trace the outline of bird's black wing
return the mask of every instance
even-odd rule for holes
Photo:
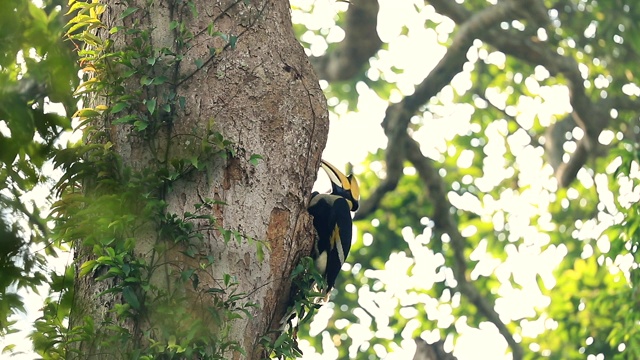
[[[328,290],[332,288],[343,264],[347,257],[351,246],[352,222],[349,203],[342,197],[329,194],[317,194],[312,199],[309,211],[314,216],[314,226],[317,232],[317,242],[315,246],[314,255],[318,269],[323,272],[327,280]]]

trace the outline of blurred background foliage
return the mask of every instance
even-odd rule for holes
[[[17,322],[15,315],[25,310],[24,299],[19,293],[26,289],[37,293],[42,285],[51,281],[49,259],[56,254],[56,249],[50,242],[47,214],[40,209],[49,200],[52,177],[52,166],[47,163],[55,153],[60,135],[71,128],[71,122],[67,114],[75,113],[76,103],[73,92],[78,83],[77,68],[72,48],[73,44],[62,40],[64,22],[62,9],[67,3],[63,0],[45,0],[36,4],[28,0],[7,0],[0,3],[0,337],[17,330],[13,325]],[[52,103],[57,104],[55,113],[51,108]],[[8,345],[2,350],[10,350],[14,345]]]
[[[376,28],[381,42],[364,61],[343,45],[358,46],[363,42],[349,36],[362,25],[349,21],[349,12],[369,7],[363,0],[347,3],[293,1],[294,28],[316,67],[329,102],[332,124],[325,159],[352,162],[363,191],[363,213],[356,214],[357,237],[330,304],[320,310],[302,342],[305,358],[412,359],[418,341],[441,342],[460,359],[492,358],[559,359],[640,359],[637,288],[639,169],[639,93],[640,9],[629,0],[489,1],[409,1],[401,4],[380,0]],[[420,156],[405,154],[416,148],[392,143],[394,107],[405,108],[418,100],[419,107],[402,128],[420,147]],[[351,62],[360,62],[359,69],[340,79],[329,65],[335,58],[351,56]],[[442,187],[451,206],[445,218],[438,208],[438,186]],[[454,228],[463,236],[463,263],[456,259]],[[425,177],[419,157],[433,166],[440,178]],[[465,32],[484,16],[484,21],[465,44]],[[463,63],[454,69],[439,60]],[[427,97],[420,94],[431,85],[436,88]],[[383,128],[386,139],[373,142]],[[498,313],[497,317],[482,307],[482,302]],[[400,174],[389,167],[400,162]],[[468,294],[476,294],[485,300],[479,301]],[[463,290],[469,283],[476,291]],[[507,7],[506,17],[497,15]],[[448,77],[441,87],[439,77]],[[449,218],[455,227],[445,226]],[[455,273],[462,266],[464,276]],[[370,149],[364,156],[359,148]]]

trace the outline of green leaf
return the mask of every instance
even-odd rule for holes
[[[123,12],[119,17],[121,20],[129,16],[134,13],[138,10],[140,10],[136,7],[130,7],[123,11]]]
[[[121,117],[113,121],[112,124],[129,124],[134,122],[134,121],[137,117],[134,115],[127,115],[123,117]]]
[[[13,349],[17,346],[14,344],[9,344],[4,347],[2,351],[3,354],[8,353],[13,351]]]
[[[235,239],[238,244],[240,244],[242,240],[242,234],[238,231],[233,231],[233,234]]]
[[[262,262],[264,259],[264,250],[261,242],[259,242],[256,244],[257,248],[256,250],[258,261]]]
[[[259,160],[263,159],[263,157],[261,155],[257,154],[252,154],[249,160],[250,163],[255,166],[258,164]]]
[[[81,266],[79,276],[84,276],[93,271],[97,263],[95,260],[91,260],[84,262]]]
[[[198,18],[198,12],[196,7],[193,1],[186,2],[189,7],[191,11],[193,18]]]
[[[155,111],[156,107],[156,98],[154,98],[146,100],[146,106],[150,114],[153,115]]]
[[[33,18],[34,23],[39,24],[41,24],[41,26],[45,26],[49,23],[48,18],[44,10],[38,7],[32,3],[29,3],[29,5],[28,9],[30,14]]]
[[[195,269],[188,269],[181,272],[181,280],[184,281],[188,280],[194,273],[195,271]]]
[[[127,303],[131,305],[132,308],[136,310],[140,310],[141,306],[137,295],[134,290],[130,287],[126,286],[122,289],[122,293],[124,298]]]
[[[135,126],[137,131],[142,131],[146,129],[148,127],[149,123],[145,121],[140,120],[136,120],[133,125]]]
[[[99,116],[100,114],[101,113],[91,108],[85,108],[77,111],[73,116],[74,117],[86,118]]]
[[[232,234],[230,230],[222,229],[221,230],[225,244],[229,242],[231,238],[231,234]]]
[[[167,77],[163,76],[159,76],[155,78],[154,78],[152,82],[153,85],[159,85],[163,84],[168,81]]]
[[[229,38],[228,34],[218,31],[211,33],[212,36],[221,38],[222,39],[226,42],[229,42]]]
[[[141,85],[147,86],[152,84],[154,79],[146,75],[145,75],[141,77],[140,82]]]
[[[194,156],[188,159],[189,162],[194,168],[199,169],[198,164],[199,166],[198,157],[199,156]]]
[[[121,111],[127,107],[128,105],[128,104],[124,102],[120,102],[112,106],[110,113],[115,114]]]
[[[126,71],[122,74],[122,78],[128,78],[132,76],[138,72],[138,69],[131,69]]]
[[[289,337],[288,334],[284,333],[282,333],[274,343],[273,346],[275,348],[280,348]]]

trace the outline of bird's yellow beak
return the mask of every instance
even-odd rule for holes
[[[332,184],[332,194],[344,197],[350,204],[351,211],[356,211],[359,206],[359,200],[360,196],[359,191],[359,186],[357,180],[353,174],[347,176],[344,174],[334,166],[324,160],[321,160],[321,167],[328,175]]]

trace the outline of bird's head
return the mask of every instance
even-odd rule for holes
[[[321,167],[328,175],[332,185],[332,194],[335,195],[340,196],[346,199],[350,206],[351,211],[357,211],[359,207],[359,200],[360,196],[359,191],[359,186],[357,180],[353,174],[346,176],[334,166],[324,160],[321,160]]]

